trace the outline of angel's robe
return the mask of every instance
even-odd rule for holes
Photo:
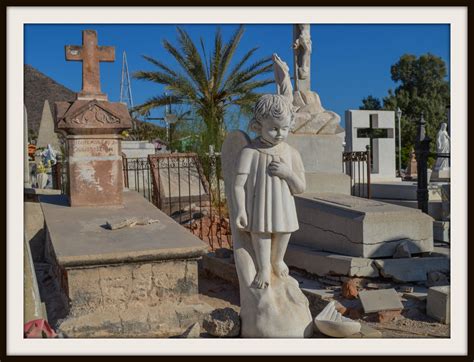
[[[248,174],[245,186],[245,203],[248,222],[247,226],[244,230],[253,233],[291,233],[299,229],[294,198],[286,181],[277,176],[270,176],[268,169],[269,164],[273,161],[283,162],[295,173],[304,175],[304,167],[300,154],[292,147],[284,142],[272,147],[266,147],[257,139],[241,150],[237,166],[237,174]]]

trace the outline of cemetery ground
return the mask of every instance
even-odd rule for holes
[[[449,338],[451,325],[441,323],[426,315],[427,286],[438,283],[433,280],[415,283],[396,283],[389,279],[334,276],[329,275],[322,277],[291,267],[291,275],[298,280],[302,289],[309,301],[313,319],[331,300],[337,300],[337,308],[344,316],[360,322],[362,326],[361,333],[350,338]],[[230,308],[239,313],[240,307],[238,282],[231,249],[223,248],[208,253],[198,264],[198,297],[200,301],[211,307],[212,310]],[[65,314],[60,302],[62,297],[57,284],[50,272],[50,267],[42,258],[44,242],[44,219],[40,204],[33,201],[25,201],[25,233],[29,239],[41,295],[50,316]],[[353,295],[362,291],[387,290],[392,288],[396,290],[403,305],[403,311],[385,311],[377,313],[365,313],[358,296]],[[214,338],[204,328],[200,328],[200,338]],[[313,338],[329,338],[315,329]],[[171,335],[168,337],[180,337]]]

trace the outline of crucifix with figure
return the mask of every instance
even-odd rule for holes
[[[102,100],[107,100],[107,95],[101,92],[100,83],[100,62],[113,62],[115,59],[115,48],[111,46],[98,46],[97,35],[96,31],[92,30],[85,30],[83,33],[83,42],[82,46],[71,45],[65,46],[65,50],[66,60],[71,61],[82,61],[82,90],[77,94],[77,99],[89,100],[93,99]]]

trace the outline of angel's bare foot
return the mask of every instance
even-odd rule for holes
[[[270,283],[270,279],[271,271],[269,270],[261,270],[263,271],[258,271],[253,282],[253,284],[256,288],[263,289],[267,287]]]
[[[278,262],[274,262],[272,266],[275,274],[280,277],[287,277],[289,274],[289,269],[287,265],[282,261]]]

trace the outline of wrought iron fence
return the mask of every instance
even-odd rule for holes
[[[370,147],[367,145],[366,151],[344,152],[342,156],[342,171],[350,176],[350,189],[351,195],[371,199],[370,179],[371,169],[371,162]]]
[[[148,201],[152,202],[153,195],[152,192],[152,179],[150,173],[150,165],[147,158],[127,158],[122,155],[123,171],[123,178],[125,187],[136,191],[143,195]]]
[[[67,161],[57,161],[51,168],[52,189],[62,190],[61,191],[62,194],[67,194],[68,175],[67,174]]]
[[[199,156],[194,153],[165,153],[147,156],[148,158],[123,158],[124,186],[139,192],[157,207],[201,239],[209,244],[210,249],[213,250],[218,247],[232,247],[230,227],[222,180],[219,168],[219,155],[214,153],[207,156]]]

